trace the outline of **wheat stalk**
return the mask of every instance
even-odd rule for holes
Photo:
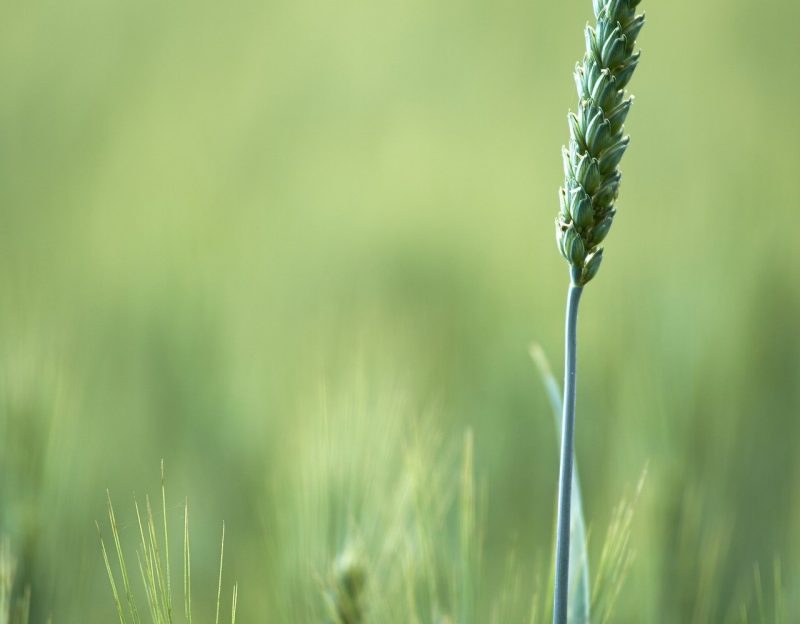
[[[618,166],[630,140],[623,134],[623,125],[633,100],[624,91],[639,62],[639,52],[635,51],[635,41],[644,23],[644,15],[636,15],[636,8],[641,0],[592,0],[597,24],[586,27],[586,54],[574,71],[579,100],[578,111],[568,115],[570,138],[568,147],[563,148],[565,182],[559,193],[561,209],[556,224],[558,248],[569,263],[571,281],[567,297],[565,374],[560,467],[553,620],[555,624],[566,624],[567,620],[570,539],[571,489],[573,468],[578,306],[583,288],[598,272],[603,256],[602,244],[613,222],[621,177]]]

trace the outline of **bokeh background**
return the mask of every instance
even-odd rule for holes
[[[589,0],[568,2],[383,0],[187,2],[47,1],[3,4],[0,40],[0,525],[18,552],[21,579],[33,586],[35,622],[114,621],[94,521],[104,524],[106,487],[124,520],[123,537],[136,537],[131,497],[159,490],[159,460],[166,460],[170,516],[179,528],[184,495],[193,509],[193,541],[198,609],[212,603],[220,523],[227,521],[226,571],[240,582],[240,622],[283,621],[270,604],[281,572],[273,543],[288,557],[297,544],[276,534],[272,517],[291,518],[291,476],[309,462],[329,396],[339,405],[325,426],[346,431],[352,411],[362,411],[377,430],[402,430],[421,420],[457,447],[466,429],[474,430],[476,473],[486,493],[482,597],[500,593],[508,552],[532,565],[550,559],[557,467],[556,433],[543,389],[528,355],[528,343],[537,340],[560,370],[567,269],[555,246],[553,229],[568,108],[576,106],[571,71],[583,48],[582,25],[592,16]],[[798,23],[800,3],[647,2],[642,63],[630,87],[635,96],[618,218],[610,236],[603,268],[582,303],[577,441],[592,555],[598,556],[613,509],[648,469],[630,537],[636,557],[613,622],[738,622],[742,603],[753,604],[754,564],[761,566],[767,621],[772,621],[773,560],[780,559],[787,622],[800,616],[800,264]],[[387,455],[367,440],[361,451],[378,467]]]

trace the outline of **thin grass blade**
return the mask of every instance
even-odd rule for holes
[[[220,555],[219,577],[218,584],[218,588],[216,604],[216,609],[215,624],[219,624],[219,616],[221,599],[224,553],[225,529],[224,522],[222,528],[222,533]]]

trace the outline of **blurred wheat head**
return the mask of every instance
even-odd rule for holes
[[[12,551],[10,541],[3,537],[0,541],[0,624],[28,624],[30,609],[30,588],[26,587],[21,593],[16,590],[16,559]]]
[[[335,624],[473,621],[480,536],[472,459],[472,434],[466,433],[461,450],[446,443],[425,418],[414,412],[410,395],[397,388],[371,387],[360,373],[355,373],[351,391],[332,391],[327,383],[321,385],[317,404],[304,410],[305,423],[293,441],[295,461],[276,480],[268,498],[283,503],[271,512],[268,526],[269,560],[278,582],[271,598],[272,606],[286,622],[324,622]]]

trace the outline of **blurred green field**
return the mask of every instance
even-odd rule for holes
[[[158,493],[160,459],[167,465],[169,515],[180,532],[184,495],[191,504],[197,611],[213,606],[220,525],[226,521],[226,581],[239,580],[239,622],[288,621],[280,607],[287,581],[319,590],[302,557],[308,543],[338,550],[341,526],[312,517],[304,496],[328,496],[334,508],[346,504],[324,480],[352,470],[376,532],[384,527],[381,491],[418,426],[440,442],[443,466],[455,466],[465,430],[474,430],[474,467],[484,499],[483,560],[475,624],[483,624],[503,588],[509,552],[520,562],[524,594],[551,554],[557,472],[556,435],[544,392],[528,355],[529,342],[539,341],[559,371],[567,269],[555,246],[553,229],[568,108],[576,106],[572,76],[592,3],[422,1],[264,2],[45,1],[3,5],[0,33],[0,528],[18,551],[20,581],[33,587],[33,622],[113,622],[115,617],[94,522],[105,526],[105,490],[110,488],[126,539],[136,539],[133,494]],[[800,622],[800,245],[798,78],[800,3],[645,2],[648,23],[640,39],[644,57],[630,88],[635,95],[618,217],[608,241],[603,271],[586,291],[581,313],[577,445],[593,559],[598,558],[613,509],[648,470],[630,537],[636,557],[611,621],[683,623],[740,622],[742,603],[758,617],[753,565],[760,564],[767,622]],[[786,617],[774,613],[772,561],[780,561]],[[458,542],[458,529],[445,517],[437,538]]]

